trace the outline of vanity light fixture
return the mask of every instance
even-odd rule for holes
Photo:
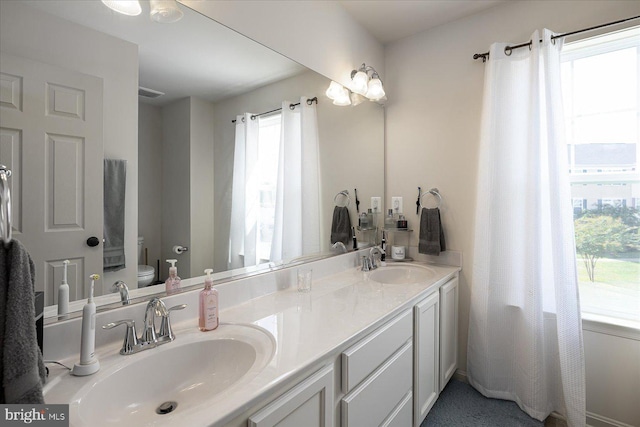
[[[142,11],[140,3],[138,0],[101,0],[104,5],[113,10],[119,13],[130,16],[135,16],[139,15]]]
[[[343,106],[350,105],[351,103],[350,95],[348,89],[347,89],[338,83],[332,80],[329,87],[325,93],[328,98],[332,100],[334,105]]]
[[[173,23],[179,21],[183,17],[183,13],[175,0],[150,0],[150,16],[153,21],[160,23]]]
[[[374,68],[363,63],[358,70],[352,70],[351,74],[352,82],[352,88],[353,92],[363,95],[373,101],[383,100],[385,97],[385,93],[382,82],[377,72]]]

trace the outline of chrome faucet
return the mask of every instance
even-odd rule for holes
[[[134,354],[141,351],[156,347],[159,345],[173,341],[175,337],[171,328],[170,315],[171,311],[184,309],[186,304],[178,305],[167,309],[163,301],[159,298],[155,297],[148,302],[145,312],[144,322],[145,326],[139,339],[136,333],[135,323],[132,319],[127,319],[114,322],[102,326],[103,329],[111,329],[120,325],[125,324],[127,328],[120,354],[125,355]],[[162,317],[160,330],[157,332],[155,326],[156,315]]]
[[[362,256],[362,264],[361,271],[366,272],[373,270],[371,263],[371,259],[370,258],[366,256]]]
[[[168,316],[168,312],[165,303],[159,298],[154,296],[148,303],[145,310],[144,323],[144,329],[140,338],[142,342],[153,343],[157,343],[158,341],[155,325],[155,316]]]
[[[113,287],[119,291],[122,304],[123,305],[129,305],[130,303],[129,295],[129,291],[128,287],[124,281],[118,281],[114,283]]]
[[[369,253],[369,257],[371,265],[372,270],[377,268],[376,253],[377,253],[379,260],[380,258],[381,260],[383,252],[382,250],[379,246],[375,246],[370,249]]]

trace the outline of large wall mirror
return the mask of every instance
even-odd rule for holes
[[[349,190],[351,223],[358,226],[354,189],[363,212],[370,207],[370,198],[384,196],[384,115],[382,106],[368,101],[354,107],[337,107],[325,95],[328,79],[180,4],[184,17],[178,22],[163,24],[150,20],[148,1],[139,16],[122,16],[105,7],[100,1],[2,1],[0,39],[2,81],[0,162],[12,169],[14,238],[23,242],[36,261],[37,290],[44,290],[47,305],[55,306],[65,258],[70,260],[68,279],[71,290],[71,309],[76,311],[87,297],[89,274],[102,270],[105,257],[102,244],[88,246],[89,237],[105,238],[102,224],[110,220],[102,201],[114,198],[124,204],[123,220],[115,226],[123,226],[124,267],[105,272],[96,287],[97,303],[105,309],[118,306],[119,296],[112,285],[120,279],[128,284],[131,298],[140,301],[163,292],[170,257],[178,260],[178,273],[189,286],[200,282],[205,268],[211,268],[220,280],[339,253],[331,249],[331,223],[334,206],[348,201],[338,193]],[[312,107],[316,114],[318,181],[317,209],[302,213],[318,224],[319,245],[275,257],[268,255],[275,230],[291,224],[267,217],[253,232],[267,254],[255,255],[251,262],[243,246],[235,247],[232,222],[238,216],[232,205],[237,193],[237,139],[243,116],[261,115],[246,130],[260,132],[258,155],[274,166],[281,164],[280,132],[300,132],[300,126],[287,127],[280,111],[259,115],[298,103],[290,112]],[[258,217],[289,196],[288,190],[277,196],[277,186],[289,182],[290,166],[269,171],[254,180]],[[120,160],[126,173],[113,181],[103,173],[103,159]],[[359,231],[358,241],[373,242],[372,233]],[[189,249],[177,255],[176,246]],[[50,309],[51,320],[56,320],[55,309]],[[301,241],[308,242],[305,228]]]

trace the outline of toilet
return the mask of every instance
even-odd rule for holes
[[[138,284],[138,288],[148,287],[154,281],[155,277],[155,270],[152,266],[141,264],[144,262],[143,255],[144,238],[140,235],[138,238],[138,262],[139,262],[137,274]]]

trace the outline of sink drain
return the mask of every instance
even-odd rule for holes
[[[170,413],[176,409],[178,405],[177,402],[171,401],[170,401],[162,403],[156,410],[156,414],[164,415]]]

